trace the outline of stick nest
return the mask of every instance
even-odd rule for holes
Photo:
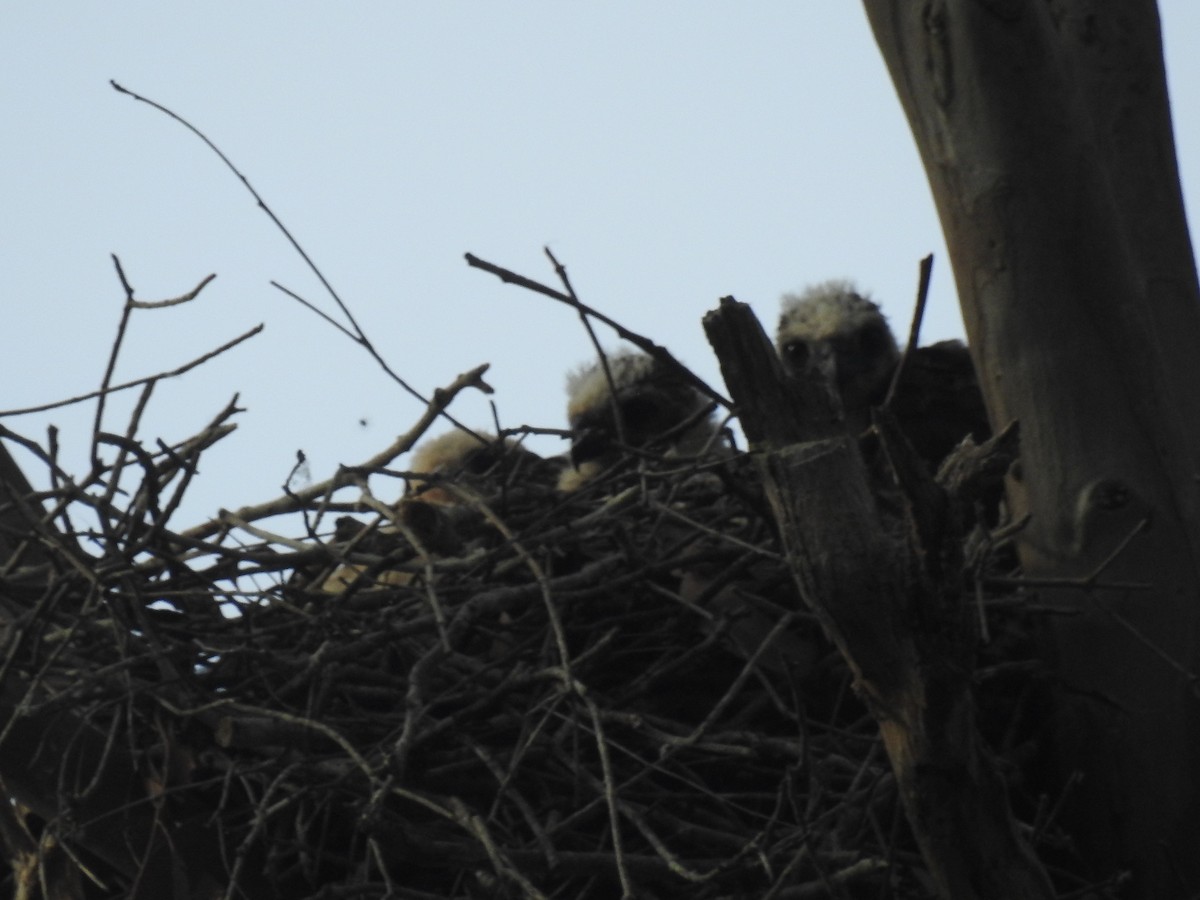
[[[117,767],[132,770],[131,814],[192,820],[221,858],[212,876],[231,897],[258,878],[290,897],[928,897],[928,880],[909,834],[875,724],[855,695],[849,671],[800,602],[748,459],[743,454],[690,462],[642,455],[567,495],[517,467],[482,491],[444,482],[456,505],[368,503],[292,495],[296,538],[282,538],[231,516],[183,534],[166,527],[167,485],[187,476],[205,439],[154,454],[128,446],[81,483],[38,496],[52,513],[28,524],[37,541],[19,545],[12,559],[42,558],[4,583],[6,596],[27,610],[10,631],[5,676],[23,692],[14,716],[68,716],[87,752],[53,760],[55,819],[34,803],[17,807],[24,826],[72,846],[103,895],[122,892],[131,875],[88,851],[87,826],[67,814]],[[1020,692],[1004,674],[997,734],[1014,747]],[[452,554],[431,550],[449,529]],[[120,480],[140,482],[123,495]]]

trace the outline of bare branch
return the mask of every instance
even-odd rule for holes
[[[395,372],[374,346],[346,304],[302,246],[254,188],[248,179],[218,147],[206,135],[184,118],[162,105],[125,88],[114,81],[109,83],[117,91],[154,108],[180,123],[207,145],[239,180],[316,277],[349,323],[348,329],[298,295],[272,280],[272,285],[313,312],[365,349],[390,378],[407,393],[421,403],[427,404],[431,401]],[[456,427],[474,434],[470,429],[449,415],[443,407],[441,414]]]
[[[184,365],[174,369],[66,399],[36,406],[5,410],[0,410],[0,417],[24,415],[63,407],[96,398],[102,395],[115,393],[184,374],[202,364],[260,333],[265,326],[259,324],[233,339]]]
[[[358,466],[342,469],[331,478],[267,502],[239,508],[231,513],[235,519],[250,522],[273,516],[297,511],[305,505],[354,482],[352,471],[373,470],[385,467],[415,444],[444,410],[462,390],[471,387],[490,393],[491,389],[482,378],[490,364],[483,364],[457,377],[449,386],[435,390],[433,398],[415,425],[386,448]],[[225,517],[219,517],[182,533],[185,537],[202,539],[226,530]]]
[[[882,406],[887,409],[890,405],[912,353],[919,344],[919,336],[927,301],[931,278],[933,255],[929,253],[921,262],[916,303],[910,326],[908,338],[899,363],[894,373]]]
[[[732,403],[684,366],[664,347],[644,336],[631,331],[609,317],[571,296],[479,258],[467,252],[464,257],[469,266],[483,270],[497,276],[503,281],[549,297],[570,306],[582,315],[594,318],[613,329],[619,337],[633,344],[677,373],[703,394],[727,409],[732,409]]]

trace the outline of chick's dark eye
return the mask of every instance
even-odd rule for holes
[[[783,354],[784,362],[790,367],[793,372],[801,372],[807,367],[810,356],[810,348],[804,341],[794,340],[786,343],[783,348]]]

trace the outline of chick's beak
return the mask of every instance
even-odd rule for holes
[[[610,435],[605,429],[593,427],[585,427],[574,431],[569,456],[572,467],[578,470],[583,463],[599,458],[609,449],[612,443]]]

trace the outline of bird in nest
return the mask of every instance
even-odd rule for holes
[[[534,484],[552,483],[563,463],[554,459],[545,459],[510,438],[501,440],[486,432],[473,432],[457,429],[420,443],[414,451],[407,468],[413,475],[409,481],[405,499],[443,506],[456,506],[464,503],[464,494],[461,489],[486,497],[505,491]]]
[[[560,491],[572,492],[617,462],[626,448],[643,449],[662,448],[671,456],[696,456],[714,447],[719,439],[712,402],[691,384],[677,369],[648,354],[636,351],[620,351],[606,355],[607,372],[599,360],[583,365],[567,375],[567,417],[571,434],[570,465],[557,480]]]
[[[859,435],[870,425],[871,409],[883,405],[901,358],[900,348],[880,308],[848,280],[831,280],[812,286],[797,294],[784,294],[777,335],[777,348],[785,368],[795,377],[823,377],[839,394],[847,428]],[[908,357],[889,408],[916,453],[934,470],[967,435],[981,442],[991,434],[986,411],[969,351],[961,341],[949,340],[914,349]]]
[[[378,526],[372,540],[364,541],[361,535],[369,527],[349,516],[339,520],[337,542],[354,541],[357,548],[380,555],[402,546],[401,531],[415,538],[425,550],[438,557],[455,556],[464,550],[469,539],[480,533],[480,502],[493,503],[498,495],[514,496],[533,491],[549,492],[565,462],[544,459],[511,439],[502,440],[488,433],[457,429],[422,442],[414,450],[407,468],[409,476],[405,495],[390,508],[390,520]],[[341,593],[369,570],[362,564],[342,564],[323,582],[325,593]],[[411,584],[411,573],[386,569],[371,576],[372,585],[381,587]]]

